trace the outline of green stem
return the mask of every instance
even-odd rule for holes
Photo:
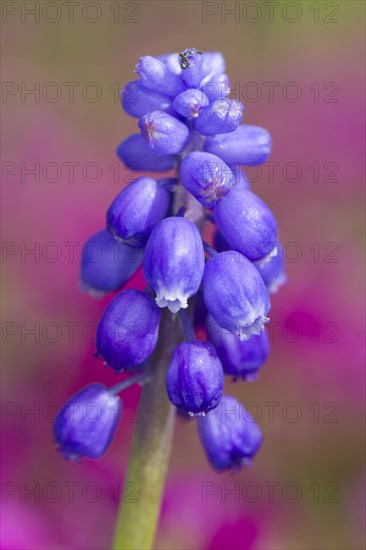
[[[174,348],[183,338],[181,326],[178,318],[173,319],[169,311],[163,310],[158,343],[147,368],[147,374],[150,380],[143,386],[139,407],[138,418],[134,433],[131,453],[127,476],[124,484],[126,491],[119,510],[113,547],[114,550],[149,550],[153,548],[154,538],[159,517],[161,502],[168,466],[174,429],[175,411],[167,398],[165,386],[165,377],[171,354]],[[131,487],[135,487],[136,491],[135,499],[131,499]]]

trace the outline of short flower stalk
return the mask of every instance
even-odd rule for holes
[[[69,459],[100,458],[110,446],[123,411],[123,401],[118,394],[134,383],[142,384],[142,389],[125,486],[137,488],[134,503],[122,497],[113,545],[113,549],[140,550],[153,548],[169,459],[176,413],[195,422],[208,461],[217,472],[235,472],[251,463],[262,444],[262,431],[245,408],[225,391],[225,380],[246,382],[255,380],[267,359],[270,349],[266,325],[271,307],[270,294],[278,291],[286,277],[276,218],[268,206],[253,191],[242,167],[264,163],[271,152],[271,137],[266,129],[242,123],[244,107],[237,99],[229,99],[230,83],[225,71],[225,60],[221,54],[191,48],[176,54],[142,57],[136,67],[138,79],[125,85],[120,100],[126,113],[137,119],[139,131],[118,145],[117,154],[128,170],[162,173],[175,169],[175,176],[154,177],[140,176],[121,191],[107,210],[105,228],[88,239],[83,249],[80,288],[93,296],[115,293],[98,324],[95,344],[97,356],[118,375],[126,372],[130,377],[109,389],[98,383],[83,388],[67,401],[55,419],[54,434],[62,455]],[[123,286],[141,266],[146,284],[145,290],[123,290]],[[203,231],[212,233],[212,242],[203,239]],[[97,412],[92,418],[86,413],[94,406]],[[206,334],[206,339],[197,339],[195,334]]]

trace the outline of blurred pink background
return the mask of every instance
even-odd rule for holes
[[[245,122],[269,128],[274,144],[270,164],[248,173],[257,180],[252,187],[270,206],[277,217],[287,256],[288,284],[273,298],[271,315],[272,353],[257,383],[227,383],[226,390],[245,402],[264,432],[264,444],[252,467],[234,476],[215,474],[209,467],[197,436],[195,423],[178,420],[156,548],[174,550],[359,550],[364,547],[364,297],[363,226],[364,176],[364,3],[358,1],[277,3],[271,19],[267,3],[228,2],[79,2],[72,21],[64,3],[32,2],[39,16],[26,12],[19,2],[3,2],[2,65],[2,196],[2,349],[2,549],[102,549],[110,544],[131,441],[139,389],[125,391],[125,412],[110,450],[100,462],[64,463],[52,444],[52,420],[58,407],[81,386],[98,379],[110,386],[120,379],[93,356],[95,326],[110,297],[95,301],[78,291],[79,254],[84,241],[104,225],[105,211],[116,193],[134,177],[122,168],[115,155],[115,147],[136,129],[137,121],[122,113],[117,94],[123,83],[134,79],[133,69],[141,55],[156,55],[189,47],[223,52],[236,97],[245,103]],[[224,11],[237,8],[236,16]],[[138,276],[129,285],[142,283]]]

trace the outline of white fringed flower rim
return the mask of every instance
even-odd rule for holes
[[[259,335],[263,332],[265,324],[269,322],[269,318],[263,315],[264,316],[258,316],[253,323],[244,327],[240,327],[238,335],[241,342],[246,341],[253,335]]]
[[[161,308],[167,307],[171,313],[176,314],[181,308],[185,310],[188,306],[188,296],[183,294],[178,291],[168,291],[164,289],[160,289],[157,293],[156,300],[156,304]]]

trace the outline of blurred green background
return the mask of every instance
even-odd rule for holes
[[[274,144],[270,164],[249,171],[255,191],[269,204],[277,217],[287,257],[288,284],[274,297],[271,315],[272,353],[257,383],[227,383],[227,390],[245,402],[263,430],[266,439],[253,467],[234,476],[215,474],[208,465],[197,436],[195,423],[178,421],[156,548],[171,550],[361,550],[364,546],[364,270],[363,255],[364,147],[364,87],[365,5],[363,1],[311,2],[241,2],[157,1],[119,2],[106,0],[102,2],[2,2],[2,346],[3,350],[2,391],[2,547],[9,549],[102,549],[110,543],[135,420],[138,389],[126,391],[124,416],[111,448],[101,462],[64,463],[52,445],[52,419],[59,405],[82,385],[98,379],[111,386],[117,379],[93,356],[95,324],[109,300],[94,301],[78,291],[78,259],[83,241],[104,225],[105,210],[119,190],[133,178],[116,159],[115,147],[136,129],[136,121],[123,114],[117,94],[124,83],[135,78],[133,70],[140,56],[180,51],[188,47],[223,52],[235,96],[245,102],[244,122],[269,128]],[[141,285],[140,274],[133,281]]]

